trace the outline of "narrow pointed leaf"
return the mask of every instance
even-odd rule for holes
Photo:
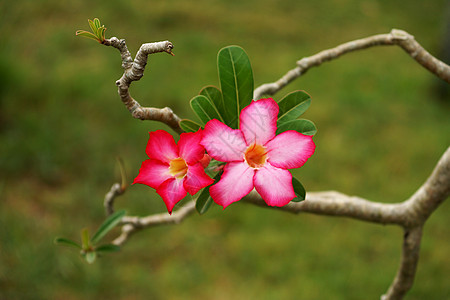
[[[198,131],[199,127],[200,129],[201,127],[202,126],[192,121],[187,119],[182,119],[179,124],[182,130],[186,132],[194,132]]]
[[[317,131],[316,127],[312,121],[304,119],[296,119],[298,120],[294,120],[279,124],[276,134],[279,134],[286,131],[290,130],[294,130],[299,132],[305,135],[314,135]]]
[[[120,250],[120,247],[116,245],[112,244],[107,244],[103,245],[96,247],[95,251],[98,253],[105,253],[112,252],[116,252]]]
[[[105,39],[104,36],[106,29],[103,25],[102,27],[98,28],[97,33],[97,35],[99,39],[99,41],[103,41]]]
[[[205,124],[210,120],[215,119],[220,119],[220,117],[218,113],[213,105],[209,100],[208,98],[202,95],[198,95],[191,100],[190,104],[192,109],[197,115],[204,125]]]
[[[126,213],[123,209],[114,213],[107,218],[101,225],[97,231],[93,236],[91,241],[94,244],[98,243],[104,235],[105,235],[118,224]]]
[[[99,19],[97,18],[96,17],[93,21],[94,24],[97,29],[101,27],[101,23]]]
[[[72,247],[79,249],[83,249],[81,248],[83,247],[74,241],[69,239],[63,238],[56,238],[54,241],[55,244],[57,244]]]
[[[295,193],[297,197],[292,200],[294,202],[299,202],[305,200],[306,194],[306,192],[301,182],[294,177],[292,177],[292,182],[294,190],[294,194]]]
[[[94,263],[95,259],[96,261],[96,256],[97,256],[95,251],[90,251],[86,253],[85,256],[86,261],[90,264]]]
[[[235,46],[229,46],[220,50],[218,56],[218,68],[219,78],[223,99],[223,103],[225,110],[225,117],[224,117],[226,124],[233,128],[237,129],[239,126],[239,115],[241,110],[248,105],[249,105],[252,100],[254,83],[253,82],[253,74],[249,58],[246,53],[241,47]]]
[[[288,94],[283,99],[279,101],[278,106],[279,104],[278,124],[297,119],[300,116],[308,109],[311,103],[311,99],[309,95],[302,91],[295,91]]]
[[[89,232],[87,228],[83,228],[85,229],[82,229],[81,234],[82,248],[86,250],[87,249],[88,249],[90,245],[89,236]]]
[[[98,41],[98,40],[97,36],[93,34],[90,32],[89,32],[82,30],[78,30],[77,32],[76,30],[76,35],[79,36],[80,36],[92,39]]]
[[[121,177],[121,186],[123,192],[127,187],[128,185],[128,182],[125,168],[123,160],[119,157],[117,157],[117,159],[119,166]]]
[[[224,122],[225,110],[224,106],[223,105],[222,92],[217,88],[213,86],[206,86],[201,90],[199,94],[204,96],[208,98],[210,101],[215,107],[220,116],[220,121]]]
[[[89,19],[88,20],[92,33],[96,34],[95,33],[97,32],[97,28],[94,22],[95,21],[93,21]]]
[[[207,187],[208,188],[204,188],[202,192],[201,192],[196,201],[196,210],[197,210],[199,214],[204,214],[209,208],[212,203],[212,199],[209,193],[209,188]]]
[[[198,197],[196,201],[196,209],[199,213],[200,214],[204,214],[210,207],[213,202],[213,201],[208,190],[211,185],[207,187],[203,189],[203,190]],[[221,174],[222,173],[218,173],[214,178],[214,184],[220,180]]]

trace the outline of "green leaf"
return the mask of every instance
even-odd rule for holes
[[[294,130],[299,132],[305,135],[314,135],[317,131],[316,127],[312,121],[304,119],[297,119],[299,120],[294,120],[283,123],[282,124],[278,126],[278,128],[276,132],[277,135],[283,132],[290,130]]]
[[[217,88],[213,86],[206,86],[201,90],[199,94],[204,96],[208,98],[210,101],[215,107],[220,116],[220,120],[224,123],[225,109],[223,105],[222,92]]]
[[[105,40],[105,33],[106,29],[103,25],[102,27],[98,28],[97,35],[99,39],[100,43],[101,42]]]
[[[86,261],[90,264],[91,264],[96,260],[96,256],[97,256],[95,251],[88,251],[90,252],[86,252],[85,257]]]
[[[95,33],[97,32],[97,28],[94,22],[95,21],[93,21],[89,19],[88,20],[92,33],[96,34]]]
[[[112,244],[106,244],[96,247],[95,251],[98,253],[105,253],[112,252],[116,252],[120,250],[120,247],[116,245]]]
[[[196,201],[196,209],[199,213],[200,214],[204,214],[209,208],[213,201],[209,193],[209,187],[205,187],[198,197]]]
[[[57,244],[72,247],[74,247],[78,249],[82,249],[82,246],[77,243],[74,241],[69,239],[63,238],[55,238],[54,243]]]
[[[215,119],[220,119],[220,117],[218,113],[213,105],[209,100],[208,98],[202,95],[198,95],[191,100],[190,103],[192,109],[197,115],[204,125],[205,124],[210,120]]]
[[[97,36],[90,32],[89,32],[82,30],[78,30],[77,32],[76,30],[76,35],[79,36],[80,36],[92,39],[98,41],[98,40]]]
[[[100,241],[103,236],[105,235],[118,224],[126,213],[123,209],[114,213],[107,218],[101,225],[97,231],[93,236],[91,240],[93,244],[95,244]]]
[[[301,115],[308,109],[311,103],[311,99],[309,95],[302,91],[295,91],[290,93],[280,100],[278,104],[279,105],[278,124],[297,119]]]
[[[226,124],[235,129],[239,128],[239,115],[241,110],[245,107],[250,104],[252,100],[254,83],[253,82],[253,74],[249,58],[246,53],[241,47],[235,46],[228,46],[220,50],[218,56],[218,68],[219,78],[223,99],[223,105],[225,109],[225,114],[224,119]]]
[[[295,193],[297,197],[290,201],[296,202],[299,202],[305,200],[306,194],[306,192],[301,182],[294,177],[292,177],[292,182],[294,190]]]
[[[213,201],[210,195],[209,190],[210,186],[211,186],[220,180],[221,174],[221,172],[214,177],[214,183],[207,187],[203,189],[203,190],[198,197],[196,201],[196,210],[200,213],[198,214],[203,214],[208,210],[211,205]]]
[[[96,17],[93,21],[94,24],[97,29],[101,27],[101,23],[99,19],[97,18]]]
[[[90,245],[89,236],[89,232],[87,228],[83,228],[85,229],[82,229],[81,233],[82,249],[87,250],[85,249],[89,249]]]
[[[201,127],[202,126],[192,121],[187,119],[184,119],[180,121],[179,124],[182,130],[186,132],[194,132],[198,131],[199,127],[200,129]]]

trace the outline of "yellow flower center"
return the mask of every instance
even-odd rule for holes
[[[184,159],[182,158],[178,158],[171,160],[169,166],[169,172],[170,174],[178,179],[183,178],[186,174],[188,170],[188,167]]]
[[[256,144],[251,144],[253,145],[249,146],[245,152],[245,160],[250,167],[254,168],[258,168],[262,167],[265,163],[267,159],[267,153],[266,148],[260,145]]]

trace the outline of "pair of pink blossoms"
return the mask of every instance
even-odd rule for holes
[[[240,116],[240,129],[232,129],[216,119],[210,120],[205,126],[204,130],[200,129],[194,133],[182,133],[177,145],[169,133],[162,130],[151,132],[146,151],[149,158],[143,162],[138,175],[133,182],[144,184],[156,189],[156,191],[163,199],[170,214],[175,204],[185,197],[188,193],[193,195],[203,188],[211,185],[214,181],[205,173],[204,169],[209,163],[208,155],[218,161],[226,162],[220,181],[209,188],[210,194],[213,200],[224,208],[249,194],[254,188],[269,206],[284,206],[296,197],[292,183],[292,175],[287,169],[300,168],[314,152],[315,146],[311,136],[304,135],[294,130],[290,130],[276,135],[279,106],[272,98],[254,101],[242,110]]]

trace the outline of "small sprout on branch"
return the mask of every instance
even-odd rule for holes
[[[118,225],[126,213],[123,209],[113,214],[106,219],[92,237],[91,239],[87,228],[82,229],[81,234],[81,245],[74,241],[69,239],[63,238],[57,238],[53,241],[57,244],[72,247],[80,250],[80,255],[91,265],[97,258],[98,254],[110,252],[116,252],[120,250],[119,246],[111,244],[104,244],[97,246],[96,245],[103,237],[117,225]]]
[[[123,158],[117,157],[117,159],[119,166],[121,177],[121,192],[124,193],[128,186],[128,182],[126,173],[124,163],[122,159]]]
[[[105,33],[106,29],[104,25],[101,25],[100,20],[96,17],[93,21],[89,19],[88,21],[92,32],[87,31],[83,30],[77,30],[76,33],[77,36],[81,36],[95,40],[99,42],[100,43],[104,43],[105,39]]]

